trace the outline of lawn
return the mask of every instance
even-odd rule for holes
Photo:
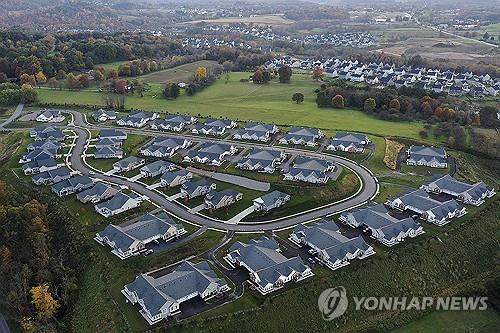
[[[212,67],[218,63],[216,61],[206,60],[202,60],[182,65],[176,67],[155,72],[146,74],[138,78],[143,79],[148,83],[152,83],[163,84],[173,82],[185,82],[190,80],[198,67],[206,67],[208,71]]]
[[[95,68],[99,67],[103,67],[106,71],[108,71],[112,69],[118,70],[119,66],[123,64],[130,62],[128,61],[115,61],[117,62],[112,62],[108,63],[98,64],[94,66]]]
[[[439,311],[433,312],[405,326],[390,332],[393,333],[424,333],[428,332],[445,333],[468,332],[474,332],[491,333],[498,332],[498,327],[500,327],[500,315],[492,309],[484,311]]]
[[[258,85],[247,82],[240,82],[241,78],[246,78],[251,74],[246,72],[236,72],[230,74],[230,80],[220,79],[215,84],[191,97],[183,95],[175,100],[166,100],[161,97],[157,88],[151,90],[142,98],[135,96],[126,96],[126,107],[130,109],[138,109],[186,113],[201,116],[226,117],[242,121],[250,120],[267,122],[287,126],[293,125],[315,127],[331,132],[338,130],[362,132],[372,134],[397,136],[420,139],[418,134],[423,128],[423,124],[419,122],[390,122],[378,119],[358,111],[350,109],[339,110],[318,108],[315,102],[315,95],[314,90],[319,87],[320,83],[311,80],[308,75],[300,74],[295,74],[290,84],[281,84],[274,80],[270,83],[265,85]],[[95,105],[103,105],[103,95],[98,92],[92,92],[86,91],[76,92],[52,90],[40,90],[40,103]],[[305,101],[301,104],[296,104],[291,101],[291,95],[296,92],[302,92],[305,96]]]

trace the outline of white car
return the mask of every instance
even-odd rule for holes
[[[95,175],[95,172],[93,171],[89,171],[89,175]]]

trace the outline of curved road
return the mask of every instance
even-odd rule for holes
[[[369,170],[353,161],[334,156],[313,152],[306,152],[298,149],[286,148],[279,148],[289,154],[299,154],[319,158],[325,158],[352,169],[362,180],[363,186],[359,193],[353,197],[326,207],[319,208],[305,213],[270,221],[261,221],[257,223],[233,224],[228,224],[190,212],[178,204],[170,201],[156,191],[145,188],[143,185],[121,178],[96,172],[92,177],[128,187],[138,193],[147,197],[156,204],[180,219],[202,226],[223,231],[250,232],[273,230],[290,227],[322,217],[340,212],[363,204],[369,201],[378,191],[377,180]],[[78,134],[70,159],[72,168],[88,175],[90,170],[83,159],[89,134],[87,128],[99,129],[99,127],[88,124],[79,112],[72,112],[75,126],[71,128]],[[252,147],[257,146],[253,144],[238,143],[239,146]],[[139,132],[144,134],[149,132],[145,130],[131,130],[128,132]],[[156,135],[168,136],[168,134],[155,132]],[[206,141],[202,138],[196,137],[196,141]],[[184,135],[174,135],[178,137],[189,137]],[[266,146],[270,149],[278,150],[276,148]],[[218,140],[205,140],[209,142]]]

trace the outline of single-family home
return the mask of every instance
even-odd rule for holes
[[[110,224],[102,231],[96,234],[95,240],[101,244],[111,246],[113,254],[117,255],[121,259],[125,259],[137,254],[144,250],[149,243],[160,240],[167,242],[179,238],[186,233],[183,225],[175,222],[164,212],[156,214],[147,213],[138,219],[130,222],[126,222],[121,225]]]
[[[153,162],[142,167],[141,166],[140,172],[143,177],[152,178],[163,174],[168,171],[172,171],[176,168],[175,164],[172,163],[167,161],[162,160],[158,160],[158,161]]]
[[[134,156],[130,156],[125,158],[114,163],[113,164],[113,169],[117,172],[127,172],[137,168],[145,164],[145,159]]]
[[[111,186],[101,182],[98,182],[92,187],[77,194],[77,198],[80,202],[85,203],[89,202],[93,203],[97,203],[101,201],[106,200],[111,198],[120,191],[120,188],[116,186]]]
[[[117,116],[117,112],[113,111],[103,110],[105,109],[100,109],[91,113],[91,115],[95,122],[102,122],[110,120],[116,120]]]
[[[105,147],[121,148],[123,144],[123,142],[124,141],[110,138],[98,138],[96,142],[95,143],[95,149],[98,150]]]
[[[36,174],[32,178],[32,180],[35,185],[51,185],[58,182],[62,181],[71,177],[70,170],[65,166],[53,169],[52,169]]]
[[[158,271],[139,275],[134,281],[124,286],[122,293],[131,304],[138,304],[141,308],[140,312],[150,325],[152,325],[180,313],[180,305],[185,302],[193,298],[198,297],[205,301],[209,300],[222,294],[230,289],[226,282],[223,278],[219,278],[206,261],[203,261],[195,264],[188,261],[184,261],[173,270],[168,273],[163,273],[157,274],[162,270]]]
[[[446,168],[448,164],[447,163],[447,155],[445,149],[441,147],[430,147],[414,145],[411,145],[407,151],[407,159],[406,161],[407,165],[425,166],[429,167],[440,168]]]
[[[210,210],[215,210],[220,208],[229,206],[234,203],[242,199],[243,195],[242,193],[231,189],[227,189],[220,191],[210,191],[206,196],[204,202],[205,209]]]
[[[241,266],[247,269],[249,273],[249,283],[255,286],[258,291],[263,294],[267,294],[281,288],[287,283],[293,281],[298,282],[314,275],[311,269],[305,265],[299,256],[288,258],[283,255],[280,251],[279,245],[274,239],[263,236],[260,240],[252,240],[247,244],[241,242],[237,242],[232,245],[224,259],[233,267]]]
[[[25,153],[21,155],[21,156],[18,162],[22,164],[40,160],[51,159],[55,159],[57,152],[53,150],[38,149],[36,150],[30,151]]]
[[[67,179],[52,185],[52,191],[61,197],[65,196],[85,190],[90,188],[94,186],[93,180],[88,177],[89,176],[83,175],[76,175]]]
[[[25,175],[29,175],[41,173],[49,170],[53,170],[58,168],[59,167],[55,160],[51,158],[47,158],[49,159],[36,160],[32,162],[26,163],[22,165],[22,168]]]
[[[30,130],[30,137],[31,137],[36,141],[42,141],[51,140],[60,142],[64,140],[65,136],[61,129],[56,127],[50,126],[40,126]]]
[[[480,182],[473,184],[469,184],[458,180],[449,175],[442,176],[438,176],[426,184],[422,185],[422,189],[429,193],[439,194],[444,193],[452,196],[457,200],[466,204],[478,206],[484,203],[485,199],[493,197],[496,193],[492,187],[487,186],[484,182]]]
[[[110,217],[132,209],[136,208],[140,206],[142,202],[142,198],[134,193],[126,194],[122,192],[118,192],[110,199],[104,202],[100,203],[95,206],[95,210],[100,214],[105,217]]]
[[[322,220],[318,222],[310,224],[300,224],[295,227],[290,235],[289,239],[293,242],[300,246],[308,246],[313,250],[317,259],[331,269],[334,270],[347,265],[354,259],[363,259],[375,253],[374,249],[369,245],[365,241],[361,236],[349,238],[341,234],[338,227],[333,221]]]
[[[127,138],[127,133],[124,131],[116,129],[101,129],[99,132],[98,137],[101,139],[108,138],[106,139],[119,140],[126,140]]]
[[[247,140],[263,142],[268,142],[271,138],[272,135],[278,133],[279,129],[276,125],[270,124],[251,123],[247,123],[244,128],[239,130],[234,134],[233,138],[237,140]]]
[[[185,138],[160,137],[156,137],[151,141],[140,149],[140,154],[147,156],[152,156],[160,158],[172,157],[178,149],[185,149],[190,146],[192,142]]]
[[[265,149],[260,149],[254,148],[241,160],[236,164],[236,168],[246,170],[262,172],[269,173],[273,173],[278,165],[286,158],[286,154],[282,151],[273,150]]]
[[[204,178],[194,182],[186,182],[182,184],[181,191],[181,197],[187,199],[191,199],[195,197],[202,196],[207,194],[211,191],[216,189],[216,184]]]
[[[56,152],[57,153],[62,147],[62,146],[61,142],[49,139],[48,139],[40,141],[36,141],[29,143],[27,147],[27,151],[29,152],[37,150],[43,150],[47,151]]]
[[[150,125],[151,129],[160,130],[179,132],[183,130],[187,125],[193,124],[197,122],[197,120],[195,117],[184,115],[170,115],[163,119],[157,119],[153,121]]]
[[[314,146],[318,145],[317,140],[323,137],[323,133],[319,129],[292,127],[288,133],[279,140],[279,144],[290,144],[299,145]]]
[[[299,181],[307,182],[312,183],[326,183],[329,178],[329,172],[334,171],[335,165],[330,161],[320,159],[299,157],[294,160],[293,165],[289,169],[284,175],[284,180]]]
[[[53,123],[57,122],[61,122],[65,120],[65,117],[60,110],[44,110],[36,117],[36,121],[39,122],[49,122]]]
[[[284,205],[290,200],[290,195],[276,190],[257,198],[252,201],[255,211],[262,211],[266,212]]]
[[[366,145],[370,142],[368,138],[365,134],[351,133],[341,132],[337,132],[326,147],[327,150],[331,150],[336,151],[338,150],[348,152],[358,153],[362,153]]]
[[[184,162],[193,162],[197,163],[213,165],[218,166],[222,165],[225,156],[236,154],[237,148],[230,144],[219,144],[206,142],[201,145],[197,150],[190,150],[184,158]]]
[[[117,121],[117,124],[121,126],[128,126],[133,127],[140,128],[146,125],[147,122],[153,120],[157,119],[159,116],[157,113],[141,111],[132,111],[126,116]]]
[[[123,152],[122,148],[118,147],[110,146],[104,146],[96,149],[94,153],[94,158],[97,159],[106,159],[123,158]]]
[[[168,187],[170,188],[178,186],[190,181],[193,177],[192,173],[184,169],[180,169],[182,170],[172,171],[168,171],[163,174],[160,179],[160,183],[162,187]]]

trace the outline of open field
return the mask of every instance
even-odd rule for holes
[[[493,310],[487,310],[485,311],[459,311],[433,312],[413,322],[408,325],[390,332],[393,333],[423,333],[428,332],[445,333],[468,332],[473,332],[492,333],[497,332],[500,325],[500,315]]]
[[[207,20],[200,20],[185,22],[182,24],[190,24],[207,23],[220,24],[243,23],[252,23],[258,25],[288,25],[293,23],[294,21],[287,19],[282,15],[278,14],[274,15],[256,15],[252,17],[231,17],[215,19]]]
[[[217,61],[203,60],[195,62],[178,66],[173,68],[163,70],[151,73],[138,77],[138,79],[144,79],[148,83],[152,83],[163,84],[173,82],[184,82],[189,80],[193,76],[195,72],[198,67],[206,67],[208,71],[212,67],[217,64]]]
[[[421,140],[418,134],[423,128],[423,124],[419,122],[390,122],[378,119],[356,110],[348,109],[339,110],[318,108],[315,102],[315,96],[314,89],[318,88],[320,83],[311,80],[308,75],[300,74],[293,75],[291,84],[280,84],[275,80],[267,85],[258,85],[246,82],[240,82],[240,79],[249,77],[249,73],[243,72],[237,72],[230,75],[228,84],[224,79],[218,80],[215,84],[191,97],[183,95],[175,100],[166,100],[160,97],[159,90],[149,92],[142,98],[135,96],[126,96],[126,109],[140,109],[176,113],[176,112],[208,117],[226,117],[242,121],[254,120],[288,126],[293,125],[315,127],[323,129],[329,135],[338,130],[356,131],[371,134],[400,136]],[[50,90],[40,90],[40,103],[73,104],[103,106],[103,94],[98,92],[83,91],[77,92]],[[302,92],[305,96],[305,101],[301,104],[296,104],[291,101],[291,96],[296,92]],[[428,141],[437,141],[430,137]]]
[[[102,67],[107,71],[111,70],[112,69],[118,70],[119,66],[128,62],[130,61],[115,61],[117,62],[113,62],[100,64],[95,65],[94,68],[101,67]]]

